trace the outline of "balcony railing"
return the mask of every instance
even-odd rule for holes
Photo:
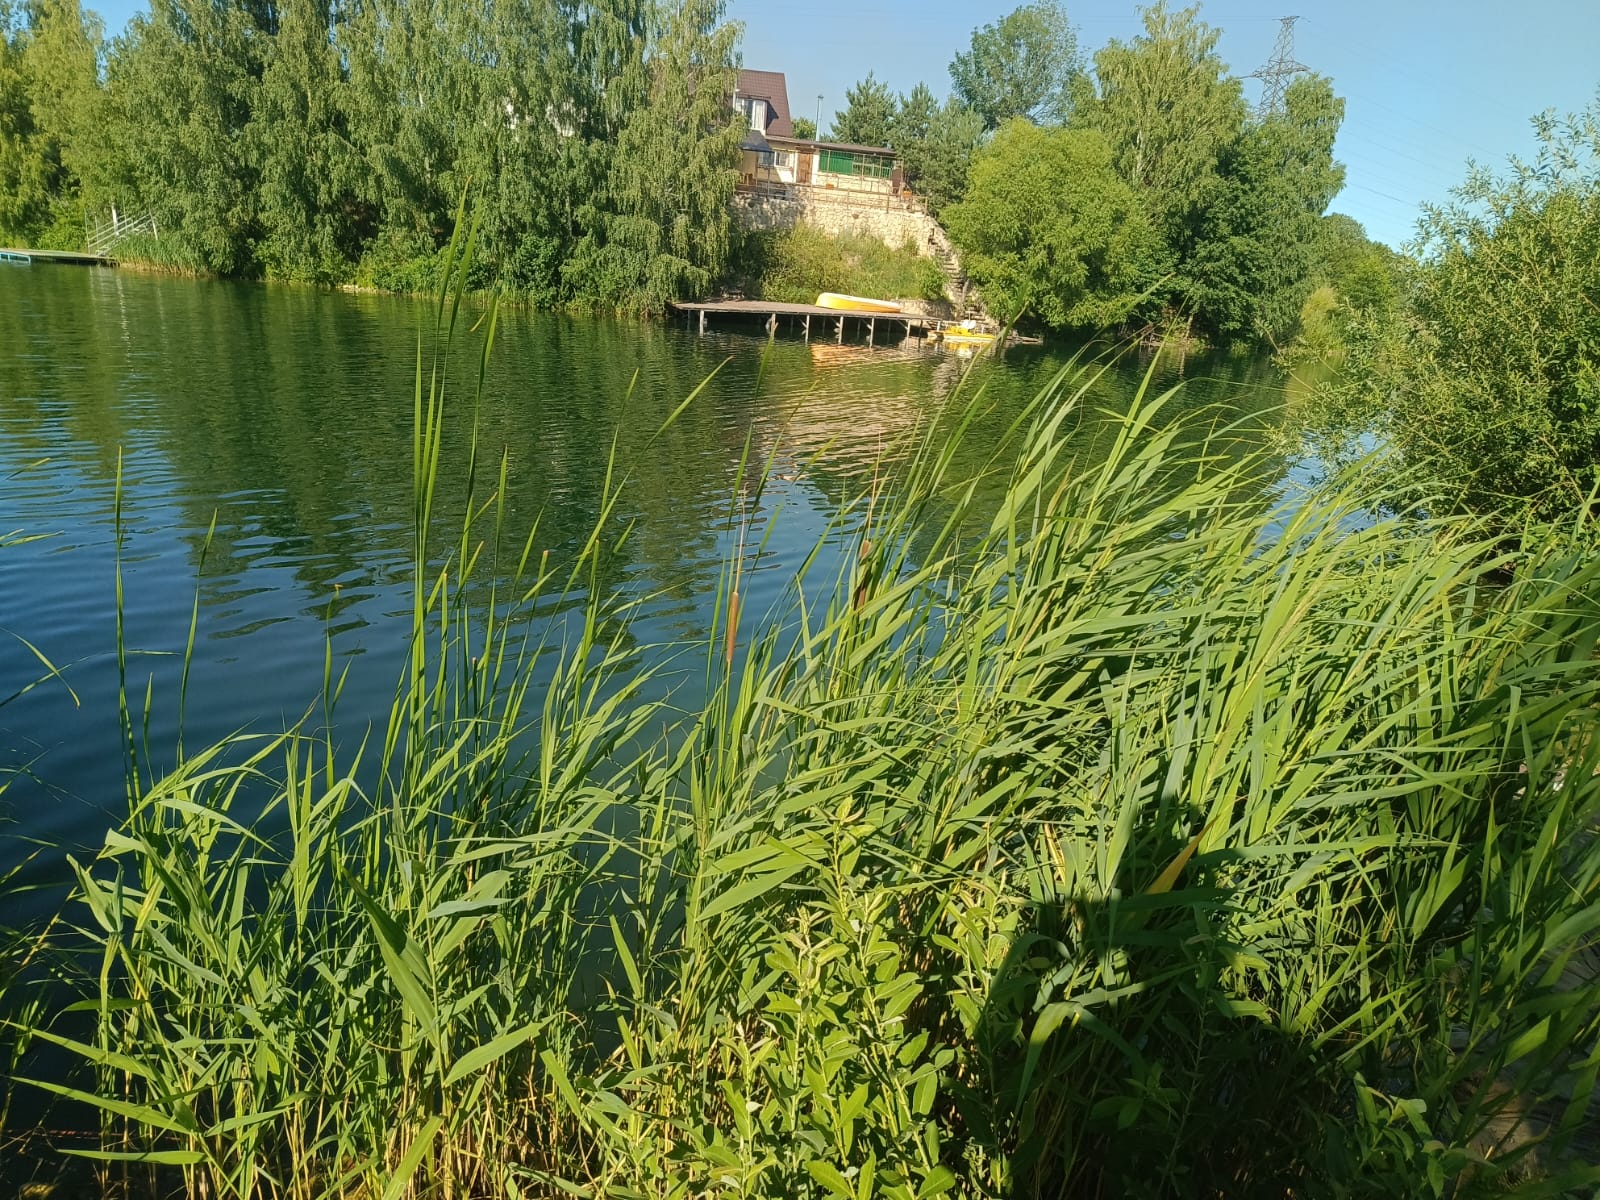
[[[927,212],[926,207],[920,198],[908,190],[854,188],[835,185],[819,185],[815,183],[786,183],[778,181],[741,179],[736,189],[740,194],[790,200],[806,200],[813,203],[828,203],[886,211]]]

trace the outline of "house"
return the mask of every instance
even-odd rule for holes
[[[749,130],[742,141],[741,186],[747,189],[809,187],[882,195],[899,195],[904,178],[893,149],[794,137],[785,76],[780,72],[740,70],[732,106],[749,120]]]
[[[748,117],[751,131],[756,134],[789,138],[794,136],[788,100],[785,75],[780,72],[740,70],[733,100],[734,108]]]

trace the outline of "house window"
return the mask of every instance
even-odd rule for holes
[[[783,168],[793,168],[796,164],[796,152],[790,151],[775,151],[775,158],[776,165]]]
[[[763,168],[769,168],[773,166],[777,155],[772,151],[757,151],[758,165]]]
[[[819,172],[873,179],[889,179],[892,174],[892,159],[877,155],[824,149],[819,151]]]

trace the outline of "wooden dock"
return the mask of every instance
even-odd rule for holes
[[[843,343],[848,324],[859,335],[864,331],[868,347],[874,345],[881,325],[890,334],[898,333],[903,338],[927,339],[964,322],[918,314],[857,311],[827,308],[815,305],[756,300],[726,299],[716,301],[675,303],[670,307],[684,315],[691,328],[705,334],[710,317],[742,323],[760,322],[770,336],[783,329],[800,334],[807,342],[815,335]],[[1006,344],[1039,344],[1039,340],[1012,335]]]
[[[6,248],[0,248],[0,263],[6,262],[25,265],[33,263],[52,263],[64,265],[95,266],[114,266],[114,260],[106,256],[80,252]]]

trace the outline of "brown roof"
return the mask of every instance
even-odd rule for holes
[[[740,70],[737,83],[737,91],[739,96],[767,100],[771,113],[765,132],[767,136],[793,137],[793,130],[784,72]]]

